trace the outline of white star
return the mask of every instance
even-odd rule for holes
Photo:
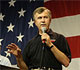
[[[8,32],[11,31],[13,32],[13,29],[15,25],[11,25],[13,24],[11,22],[9,26],[7,26],[8,30]]]
[[[25,36],[20,34],[22,33],[20,33],[18,37],[17,35],[18,41],[18,42],[21,41],[22,43],[22,38]]]
[[[2,22],[5,15],[2,15],[2,13],[0,13],[0,19]]]
[[[30,22],[28,22],[29,26],[29,28],[31,27],[35,27],[33,26],[34,20],[33,22],[31,18]]]
[[[17,12],[20,14],[19,17],[24,16],[24,14],[26,11],[25,9],[24,11],[22,7],[20,12]]]
[[[14,8],[14,2],[15,4],[16,0],[10,0],[12,1],[8,2],[10,4],[9,7],[13,6]]]
[[[1,44],[1,43],[3,39],[0,39],[0,46]]]
[[[11,50],[8,49],[8,51],[5,51],[6,55],[6,57],[11,56],[10,53],[7,52]]]

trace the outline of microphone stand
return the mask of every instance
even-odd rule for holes
[[[41,56],[40,65],[40,70],[42,67],[43,59],[44,53],[44,49],[46,44],[44,40],[43,43],[43,44]]]
[[[43,59],[44,53],[45,43],[46,45],[45,40],[45,38],[42,42],[43,44],[41,56],[40,65],[40,70],[41,70],[42,66]],[[42,32],[45,33],[46,33],[45,30],[46,32],[46,27],[42,27]],[[42,22],[42,24],[43,24],[43,23]]]

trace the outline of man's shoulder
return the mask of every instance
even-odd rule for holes
[[[36,35],[31,39],[27,42],[29,43],[33,43],[34,42],[39,38],[40,38],[40,35],[38,34]]]
[[[54,32],[55,35],[59,37],[66,37],[64,35],[56,32]]]
[[[51,36],[55,39],[64,38],[66,37],[62,34],[55,32],[53,32]]]
[[[58,33],[55,32],[55,36],[57,41],[66,41],[66,37],[62,34]]]
[[[49,34],[52,38],[57,39],[57,38],[66,37],[64,35],[54,31],[51,29],[50,28]]]

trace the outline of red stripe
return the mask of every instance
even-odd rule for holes
[[[80,57],[80,36],[77,36],[73,37],[68,37],[67,39],[71,50],[72,58],[75,58]]]
[[[61,1],[49,1],[44,3],[44,6],[51,10],[52,12],[52,18],[58,18],[66,16],[70,16],[80,14],[80,1],[63,1],[59,0]],[[73,37],[67,37],[68,42],[71,50],[72,58],[76,58],[80,57],[80,36],[77,36]],[[75,19],[75,21],[76,21],[76,20]],[[64,22],[64,24],[65,24],[65,23]]]
[[[44,6],[51,10],[52,12],[52,16],[53,18],[57,18],[61,17],[74,15],[79,14],[80,14],[80,1],[63,1],[59,0],[61,1],[49,1],[44,3]]]

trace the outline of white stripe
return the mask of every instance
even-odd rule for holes
[[[80,35],[80,15],[76,15],[74,16],[69,16],[61,18],[52,19],[51,25],[50,26],[52,29],[53,30],[61,34],[62,34],[67,37]]]
[[[80,58],[75,58],[73,59],[72,59],[70,64],[66,69],[63,65],[63,70],[80,70]]]
[[[44,2],[51,1],[49,0],[44,0]]]

